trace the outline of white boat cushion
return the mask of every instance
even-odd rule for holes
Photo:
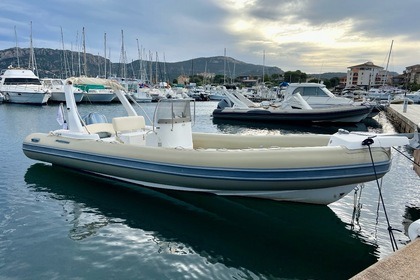
[[[110,123],[93,123],[95,124],[90,124],[85,126],[86,131],[91,134],[97,134],[101,137],[99,138],[109,137],[116,133],[115,132],[112,124]]]
[[[114,129],[117,133],[119,132],[123,132],[136,131],[141,130],[145,128],[145,120],[143,116],[127,116],[125,117],[117,117],[112,119],[112,124]]]

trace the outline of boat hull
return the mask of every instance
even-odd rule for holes
[[[65,97],[65,93],[60,91],[56,91],[58,92],[51,92],[51,96],[49,100],[49,101],[58,102],[66,102]],[[76,102],[78,103],[82,101],[84,94],[83,92],[74,92],[75,103]]]
[[[113,93],[93,93],[87,92],[89,93],[84,93],[82,100],[83,102],[102,103],[109,103],[113,101],[116,97],[117,96]]]
[[[29,104],[46,104],[49,99],[50,95],[51,94],[45,93],[31,93],[19,92],[7,91],[2,93],[5,95],[5,99],[8,103]]]
[[[292,109],[274,109],[270,110],[266,109],[249,109],[231,108],[229,107],[221,109],[215,109],[213,112],[213,118],[218,119],[245,120],[254,121],[277,122],[281,122],[285,121],[290,122],[330,122],[353,123],[359,122],[366,118],[371,113],[372,108],[365,106],[339,106],[335,108],[319,108],[310,110]]]
[[[111,177],[148,187],[189,191],[207,192],[222,195],[245,196],[319,204],[328,204],[340,199],[360,183],[376,179],[369,154],[365,151],[351,151],[341,147],[308,147],[245,149],[230,150],[213,148],[207,149],[185,149],[163,148],[117,144],[98,141],[65,138],[53,135],[37,133],[28,136],[24,141],[23,150],[26,156],[33,159],[71,168]],[[388,172],[391,164],[389,150],[380,148],[372,150],[378,179]]]

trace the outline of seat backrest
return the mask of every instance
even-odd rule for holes
[[[112,119],[112,123],[113,127],[116,132],[133,131],[140,130],[145,128],[145,120],[143,116],[127,116],[125,117],[117,117]]]

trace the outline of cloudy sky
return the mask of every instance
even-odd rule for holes
[[[151,52],[155,61],[157,52],[159,61],[174,62],[200,57],[223,56],[226,48],[226,55],[248,63],[279,67],[285,71],[300,70],[307,73],[345,72],[348,67],[369,61],[386,68],[392,40],[393,44],[388,70],[400,73],[408,66],[420,63],[420,1],[416,0],[356,0],[350,1],[328,0],[158,0],[151,1],[135,0],[0,0],[0,49],[16,47],[15,26],[18,46],[24,48],[29,47],[30,27],[32,22],[33,47],[62,49],[61,28],[63,32],[65,48],[73,51],[82,50],[82,31],[84,27],[86,51],[90,53],[104,55],[104,34],[106,33],[106,52],[113,62],[121,61],[122,38],[121,30],[124,34],[124,46],[128,61],[139,59],[137,44],[147,58]]]

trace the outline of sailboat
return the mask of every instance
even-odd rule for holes
[[[88,77],[87,61],[86,54],[85,35],[85,31],[84,26],[82,30],[83,42],[82,40],[83,48],[83,67],[84,75],[77,77],[71,77],[67,78],[67,81],[71,81],[72,85],[73,86],[83,91],[84,95],[83,94],[82,102],[95,103],[109,103],[113,101],[116,96],[112,88],[108,87],[110,81],[106,79]]]

